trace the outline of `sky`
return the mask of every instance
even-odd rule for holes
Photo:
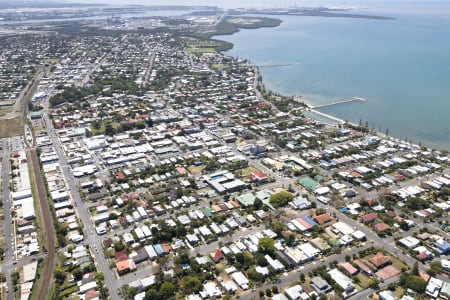
[[[450,0],[47,0],[57,2],[86,3],[97,3],[117,5],[135,4],[144,5],[200,5],[217,6],[221,8],[239,8],[243,7],[266,8],[283,8],[297,6],[333,6],[356,7],[374,9],[387,7],[401,11],[412,9],[427,10],[431,9],[438,13],[442,7],[448,7]],[[12,0],[0,0],[0,3],[6,3]],[[25,1],[33,1],[31,0],[22,0]],[[37,0],[40,1],[47,1],[45,0]]]
[[[302,6],[312,6],[326,4],[335,3],[335,5],[341,4],[346,1],[326,0],[243,0],[245,1],[239,0],[196,0],[192,1],[186,0],[167,0],[163,1],[159,0],[129,0],[129,2],[133,1],[134,3],[143,4],[155,4],[178,5],[213,5],[225,8],[250,7],[284,7],[297,5]],[[105,0],[109,2],[123,3],[123,0]],[[80,0],[83,1],[95,1],[93,0]]]
[[[255,7],[263,8],[266,7],[289,7],[297,5],[298,6],[308,6],[331,5],[336,6],[361,4],[365,2],[385,2],[389,0],[341,0],[343,1],[335,0],[243,0],[187,0],[52,0],[58,2],[94,3],[115,4],[130,4],[153,5],[203,5],[216,6],[224,8]],[[5,1],[5,2],[10,0],[0,0],[0,3]]]

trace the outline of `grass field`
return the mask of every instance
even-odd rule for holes
[[[233,173],[238,176],[242,178],[246,178],[250,176],[250,174],[256,171],[260,171],[258,169],[252,166],[248,166],[248,167],[234,171]]]
[[[361,272],[359,272],[356,276],[359,280],[361,282],[357,283],[363,288],[367,288],[369,285],[369,280],[370,278]]]
[[[203,166],[190,166],[187,168],[190,173],[194,175],[201,174],[203,169]]]
[[[405,268],[409,270],[410,268],[409,266],[398,259],[391,256],[389,257],[391,257],[392,265],[399,270],[402,270],[400,269]]]
[[[22,126],[21,122],[20,117],[16,117],[12,119],[0,120],[0,138],[11,137],[16,136],[21,134],[22,130]]]
[[[104,134],[105,128],[105,123],[102,123],[98,129],[96,129],[91,126],[90,130],[91,128],[92,135],[99,135]],[[113,128],[116,129],[117,129],[121,126],[119,125],[121,124],[115,122],[111,123]]]
[[[400,299],[404,292],[404,289],[403,288],[398,286],[394,292],[393,293],[395,298]]]
[[[187,49],[186,47],[186,52],[189,53],[213,53],[215,52],[215,48],[202,48],[192,47],[188,47]]]
[[[216,52],[216,48],[220,46],[220,43],[212,41],[209,41],[195,40],[192,39],[187,42],[186,48],[186,52],[189,53],[212,53]]]

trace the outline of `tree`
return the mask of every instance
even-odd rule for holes
[[[202,287],[200,280],[196,277],[192,276],[187,276],[183,278],[180,283],[180,287],[184,294],[188,295],[194,292],[198,292]]]
[[[393,282],[389,284],[387,288],[391,291],[395,291],[397,287],[397,283]]]
[[[136,128],[140,129],[144,129],[145,128],[145,124],[144,121],[141,120],[136,123]]]
[[[305,277],[304,273],[301,273],[300,276],[300,280],[303,284],[305,281]]]
[[[101,282],[105,281],[104,280],[104,276],[102,272],[98,272],[96,273],[95,273],[94,277],[96,281]]]
[[[275,250],[274,245],[274,241],[273,239],[268,237],[263,237],[265,238],[260,238],[258,242],[258,251],[264,254],[268,254],[273,255],[273,254]]]
[[[137,293],[138,292],[136,287],[132,286],[125,286],[123,289],[123,291],[125,295],[128,299],[130,299],[134,298],[134,297]]]
[[[418,293],[424,293],[426,288],[427,282],[424,280],[419,276],[414,275],[410,274],[406,279],[405,286],[407,288],[409,288],[417,292]]]
[[[401,229],[405,231],[409,230],[409,226],[407,222],[403,220],[399,223]]]
[[[278,294],[278,287],[276,286],[272,286],[272,293],[274,294]]]
[[[272,224],[272,228],[274,232],[278,235],[282,234],[281,233],[285,228],[285,224],[279,221],[274,221]]]
[[[93,128],[97,130],[100,129],[101,126],[99,121],[95,120],[91,123]]]
[[[265,279],[264,275],[256,271],[255,267],[252,267],[248,269],[247,274],[248,278],[253,281],[258,282],[263,282]]]
[[[65,283],[64,282],[66,277],[65,272],[60,269],[56,269],[54,272],[55,281],[59,284]]]
[[[253,204],[255,210],[258,210],[262,208],[263,203],[261,199],[257,198],[256,198]]]
[[[81,272],[80,268],[75,268],[72,272],[74,279],[74,280],[78,281],[82,279],[83,275],[82,270]]]
[[[104,134],[109,136],[113,136],[115,134],[115,130],[112,125],[112,124],[109,123],[105,125],[105,127]]]
[[[286,241],[287,245],[291,246],[295,244],[295,235],[293,234],[291,234],[286,237]]]
[[[276,209],[285,205],[289,202],[293,200],[293,195],[290,193],[286,191],[281,191],[270,196],[270,202]]]
[[[256,261],[256,262],[258,265],[263,267],[268,266],[268,262],[267,261],[262,253],[256,253],[255,257]]]
[[[175,292],[175,287],[173,283],[169,282],[164,282],[160,287],[160,289],[159,290],[162,297],[163,298],[170,298]]]
[[[409,274],[417,276],[419,275],[418,265],[418,262],[416,261],[413,266],[411,270],[411,273]]]
[[[443,269],[442,265],[440,261],[434,261],[430,263],[430,269],[427,270],[427,273],[432,276],[443,271]]]

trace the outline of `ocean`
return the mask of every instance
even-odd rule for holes
[[[355,13],[389,16],[397,19],[393,20],[284,16],[275,16],[283,20],[280,27],[243,30],[233,35],[214,37],[234,43],[234,48],[225,54],[248,59],[259,67],[267,89],[287,95],[299,95],[307,103],[314,105],[350,99],[355,96],[365,98],[367,102],[354,102],[320,109],[320,111],[355,123],[362,122],[383,133],[387,130],[391,136],[436,148],[450,150],[450,1],[434,1],[386,2],[382,1],[373,6],[351,11]]]

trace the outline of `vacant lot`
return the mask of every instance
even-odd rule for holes
[[[203,166],[201,165],[199,166],[190,166],[187,168],[190,173],[194,175],[201,174],[203,169]]]
[[[242,179],[242,178],[246,178],[250,176],[250,174],[254,172],[259,171],[258,169],[252,166],[250,166],[248,167],[234,171],[234,174],[238,176]]]
[[[15,117],[17,118],[10,119],[0,120],[0,138],[10,137],[20,135],[22,131],[22,129],[21,122],[19,117]]]

